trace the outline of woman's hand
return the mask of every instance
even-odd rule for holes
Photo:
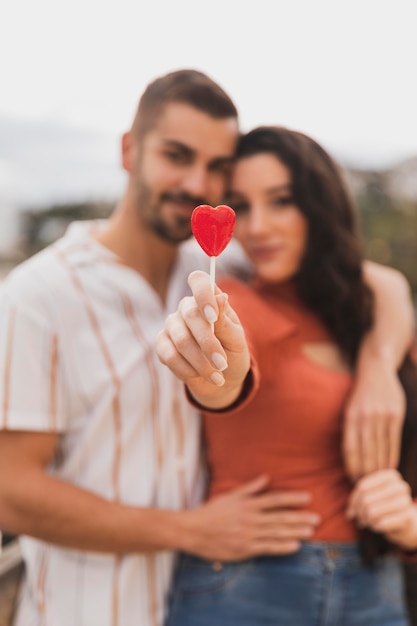
[[[356,520],[359,526],[369,528],[377,532],[383,533],[388,540],[405,550],[417,550],[417,505],[412,499],[410,486],[402,477],[398,471],[393,469],[378,471],[361,478],[356,485],[351,495],[347,511],[348,517]]]
[[[179,379],[183,380],[198,403],[208,408],[223,408],[233,403],[239,395],[244,381],[250,369],[250,358],[244,331],[236,314],[228,303],[227,295],[217,288],[214,295],[211,287],[209,275],[200,271],[190,273],[189,284],[194,295],[182,299],[176,312],[168,317],[164,327],[157,339],[157,352],[159,358]]]

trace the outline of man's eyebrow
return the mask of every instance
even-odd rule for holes
[[[231,166],[235,161],[235,157],[231,155],[227,155],[216,157],[210,162],[210,166],[213,167],[213,166],[226,165],[230,164]]]
[[[175,149],[190,157],[194,156],[196,153],[194,149],[187,145],[179,141],[171,139],[163,139],[162,142],[164,147],[167,148]],[[216,157],[215,156],[209,164],[209,167],[216,167],[222,165],[229,164],[233,164],[235,159],[234,155],[224,155]]]
[[[164,147],[170,148],[174,149],[179,150],[191,156],[196,152],[191,148],[185,144],[176,140],[166,139],[163,140]]]

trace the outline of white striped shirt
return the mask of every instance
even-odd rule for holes
[[[187,402],[181,385],[159,361],[154,350],[154,341],[166,318],[188,291],[186,277],[194,269],[208,269],[208,259],[191,246],[182,246],[170,283],[166,308],[151,287],[137,272],[119,263],[117,257],[90,237],[91,229],[102,223],[79,222],[73,224],[63,238],[13,270],[5,282],[0,299],[0,426],[4,429],[56,432],[60,434],[60,453],[49,469],[50,473],[109,500],[142,507],[180,508],[196,504],[202,496],[202,478],[199,443],[200,423],[197,415]],[[27,573],[15,622],[15,626],[160,626],[163,620],[166,596],[172,572],[173,553],[117,556],[65,549],[24,536],[22,543]]]

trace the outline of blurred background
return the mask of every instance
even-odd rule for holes
[[[70,220],[109,215],[125,182],[119,162],[119,135],[129,127],[141,92],[153,77],[185,66],[206,72],[228,91],[239,108],[243,131],[260,124],[283,124],[306,132],[322,143],[345,168],[348,183],[358,202],[367,257],[400,269],[409,279],[413,292],[417,295],[417,97],[416,80],[417,38],[415,34],[417,7],[415,0],[260,0],[246,4],[239,0],[212,0],[206,3],[189,0],[71,0],[15,0],[2,6],[0,47],[0,281],[14,265],[60,236]]]

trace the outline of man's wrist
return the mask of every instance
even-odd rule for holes
[[[174,550],[192,553],[195,553],[195,548],[198,542],[197,535],[197,526],[195,522],[195,509],[184,510],[175,512],[176,519],[175,524],[176,528],[174,536],[175,545],[173,547]]]
[[[137,545],[131,547],[131,551],[147,552],[148,551],[164,551],[168,550],[177,551],[188,551],[188,545],[190,542],[190,535],[192,531],[190,516],[191,510],[147,509],[137,509],[138,517],[136,528],[136,536],[134,533],[132,541]],[[144,513],[147,519],[145,527],[143,524],[144,519]]]
[[[387,345],[372,345],[369,343],[362,347],[358,357],[357,368],[357,372],[370,369],[376,367],[385,369],[388,373],[396,373],[398,368],[397,358],[391,346]]]

